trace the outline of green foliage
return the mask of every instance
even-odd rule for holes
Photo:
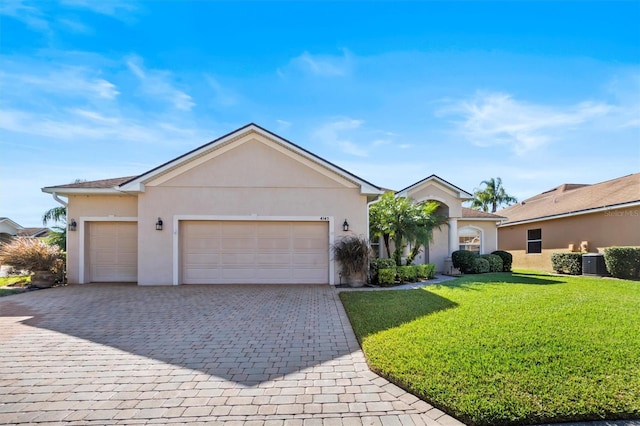
[[[491,254],[484,254],[486,255],[481,255],[480,257],[487,260],[489,264],[489,268],[490,268],[488,272],[503,272],[503,262],[501,257],[497,255]]]
[[[396,264],[394,260],[389,258],[376,258],[371,261],[370,266],[371,282],[374,284],[379,284],[379,270],[386,269],[395,268]]]
[[[611,247],[609,248],[605,248],[604,253],[605,263],[608,271],[613,277],[620,278],[627,278],[636,279],[640,278],[640,247]]]
[[[397,266],[401,266],[402,253],[407,244],[411,243],[413,248],[407,259],[407,263],[410,264],[426,242],[431,241],[433,237],[433,229],[439,228],[447,219],[434,213],[440,204],[433,202],[427,202],[415,203],[412,199],[405,197],[396,197],[393,192],[386,192],[377,203],[372,204],[369,211],[370,223],[370,235],[374,238],[382,237],[388,254],[390,249],[389,240],[393,240],[395,248],[392,256]]]
[[[491,253],[492,254],[497,255],[501,257],[503,264],[503,272],[510,272],[512,267],[513,258],[512,254],[506,251],[498,250]]]
[[[518,202],[516,198],[506,193],[505,189],[502,185],[502,181],[500,177],[496,178],[492,178],[481,182],[481,185],[485,185],[485,189],[476,189],[474,192],[474,198],[471,203],[472,208],[488,212],[491,206],[491,213],[495,213],[498,207],[503,204],[509,205]]]
[[[490,272],[490,264],[488,260],[479,256],[476,256],[473,261],[473,266],[471,272],[471,273],[475,274],[479,274],[486,273]]]
[[[396,268],[398,277],[401,283],[411,283],[417,281],[416,269],[412,266],[400,266]]]
[[[379,285],[384,286],[391,286],[395,284],[396,274],[396,267],[394,266],[391,268],[383,268],[379,269],[378,274],[378,281]]]
[[[66,240],[67,238],[66,227],[54,226],[51,230],[49,234],[45,239],[48,244],[60,247],[62,251],[66,251]]]
[[[363,237],[353,235],[349,235],[341,239],[332,245],[332,250],[334,255],[334,259],[341,263],[341,273],[346,277],[366,273],[369,261],[370,249],[368,241]]]
[[[43,214],[42,221],[45,226],[50,222],[60,222],[66,225],[66,218],[67,212],[66,207],[62,206],[58,206],[53,208],[52,208],[47,211]]]
[[[368,361],[373,370],[431,404],[458,418],[466,424],[485,425],[547,424],[574,421],[639,418],[640,412],[640,335],[637,330],[640,319],[640,293],[637,282],[594,278],[525,273],[516,272],[472,275],[414,291],[348,292],[339,294]]]
[[[457,250],[452,253],[452,262],[454,267],[458,269],[463,273],[473,273],[472,270],[474,266],[474,260],[477,256],[476,254],[470,251],[464,250]]]
[[[64,254],[58,246],[52,246],[41,240],[36,238],[15,238],[11,242],[0,245],[0,264],[4,264],[12,266],[17,269],[31,272],[38,271],[52,271],[55,266],[59,265],[59,261],[64,259]]]
[[[435,264],[428,263],[430,264],[426,264],[416,265],[417,271],[417,277],[420,279],[430,279],[434,278],[435,274]]]
[[[563,273],[573,275],[582,275],[582,253],[554,253],[551,255],[552,269],[558,273]]]

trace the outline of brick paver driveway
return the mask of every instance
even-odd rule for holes
[[[366,364],[335,290],[327,286],[209,286],[141,287],[130,285],[91,284],[65,287],[0,298],[0,424],[131,424],[202,423],[330,425],[389,424],[461,424],[455,420],[371,372]]]

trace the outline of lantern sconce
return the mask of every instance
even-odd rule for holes
[[[72,218],[68,225],[69,232],[70,231],[76,231],[77,227],[77,222]]]
[[[158,219],[156,223],[155,224],[155,229],[158,231],[162,231],[163,229],[163,222],[161,218],[159,216]]]
[[[348,219],[345,219],[342,226],[343,227],[343,231],[348,232],[349,230],[349,224],[347,220]]]

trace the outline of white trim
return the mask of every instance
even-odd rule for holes
[[[432,181],[435,181],[452,193],[457,197],[463,199],[469,199],[473,198],[473,195],[463,190],[452,185],[436,175],[433,175],[423,180],[418,182],[396,193],[396,196],[401,196],[406,197],[408,192],[413,191],[419,188]]]
[[[85,222],[138,222],[138,217],[127,217],[105,216],[103,217],[79,217],[78,222],[78,231],[77,231],[79,239],[78,252],[78,263],[79,261],[78,269],[79,273],[78,282],[80,284],[85,284],[87,281],[85,277]]]
[[[479,218],[461,217],[463,218],[458,218],[459,221],[480,221],[493,222],[497,223],[501,221],[505,219],[501,218],[489,218],[483,217]]]
[[[42,188],[42,192],[53,194],[58,193],[63,195],[70,194],[123,194],[123,192],[114,188],[75,188],[53,187],[45,187],[47,188]]]
[[[536,218],[511,222],[504,222],[498,225],[498,228],[538,222],[542,222],[550,220],[583,215],[621,209],[631,207],[640,206],[640,201],[636,201],[634,202],[606,206],[597,208],[579,211]]]
[[[381,195],[383,190],[341,169],[325,160],[313,155],[299,147],[253,124],[251,124],[200,147],[193,151],[175,159],[163,165],[158,168],[145,173],[120,187],[122,191],[139,191],[141,184],[195,159],[210,151],[218,149],[229,143],[246,136],[253,132],[294,152],[312,162],[318,164],[334,173],[342,178],[359,185],[361,194]]]
[[[324,222],[328,222],[329,230],[329,285],[335,285],[334,273],[335,269],[334,261],[331,255],[331,248],[334,243],[334,216],[264,216],[254,215],[246,216],[224,215],[173,215],[173,285],[180,285],[179,260],[180,259],[179,246],[179,227],[180,221],[279,221],[283,222],[287,221]]]

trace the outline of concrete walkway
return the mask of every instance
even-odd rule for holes
[[[91,284],[65,287],[26,293],[0,298],[0,424],[190,424],[307,425],[462,425],[458,421],[376,375],[369,370],[335,290],[327,286],[209,286],[141,287],[130,285]]]

